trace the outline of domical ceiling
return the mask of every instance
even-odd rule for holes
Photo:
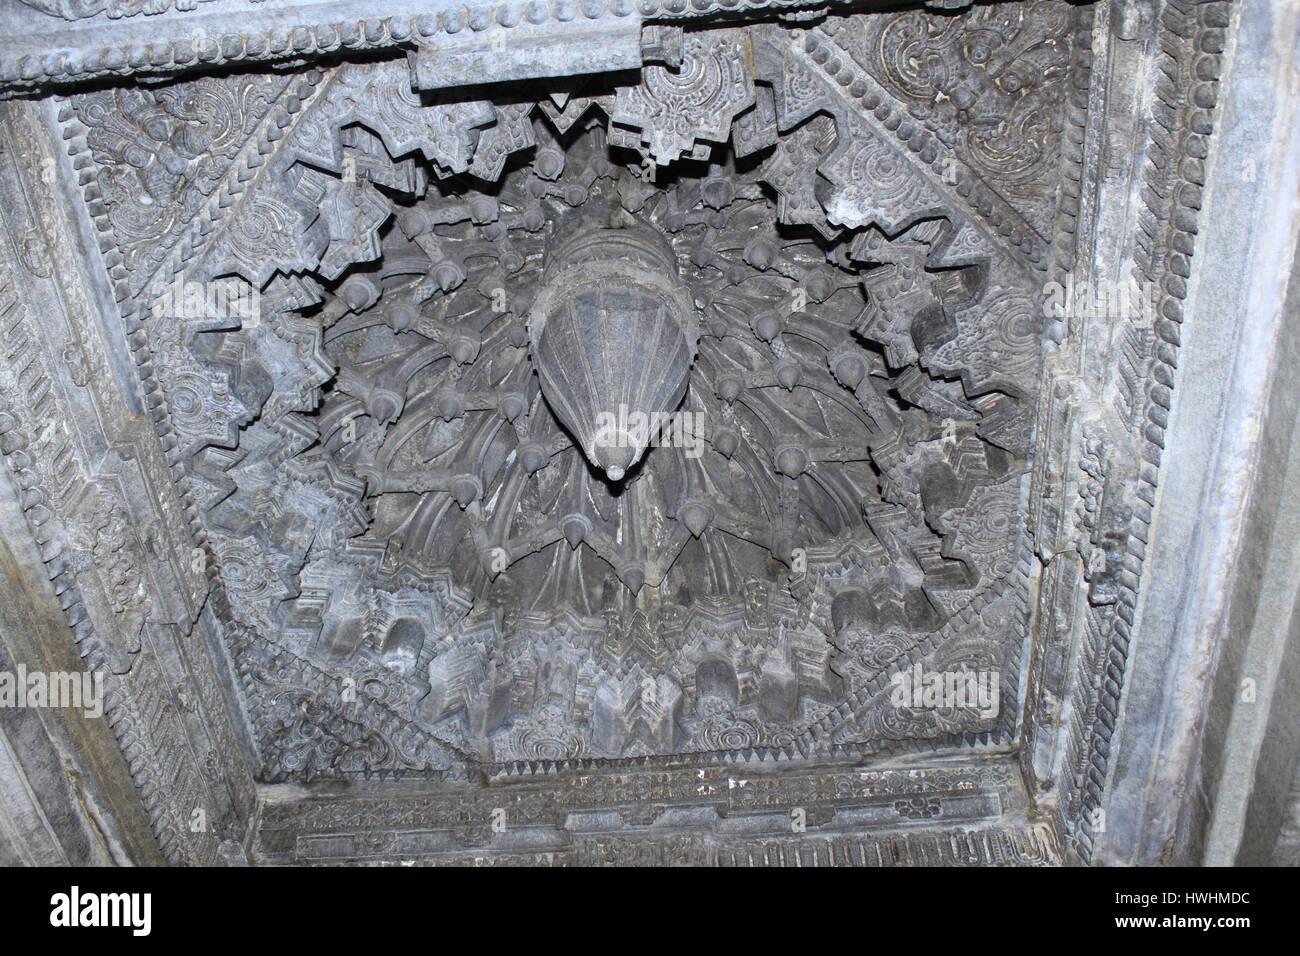
[[[108,478],[78,483],[51,473],[23,506],[71,517],[44,547],[84,653],[122,682],[112,719],[124,751],[170,754],[147,799],[168,846],[191,846],[168,790],[203,793],[230,759],[245,769],[219,817],[230,836],[255,804],[265,858],[288,861],[452,855],[496,840],[485,821],[505,790],[536,826],[510,836],[601,858],[607,825],[680,835],[699,818],[713,836],[681,852],[742,859],[726,821],[805,810],[823,831],[989,826],[978,848],[955,829],[939,855],[1006,863],[1057,859],[1062,838],[1086,857],[1107,769],[1177,352],[1179,318],[1210,92],[1164,97],[1152,143],[1130,266],[1146,291],[1138,314],[1077,314],[1051,304],[1098,242],[1096,202],[1120,181],[1083,154],[1108,136],[1146,142],[1114,103],[1098,127],[1092,43],[1113,29],[1120,59],[1141,18],[1099,25],[1089,4],[1030,2],[804,10],[741,0],[406,5],[289,30],[260,8],[238,29],[180,37],[183,24],[230,24],[230,0],[174,11],[168,5],[22,3],[14,39],[0,44],[0,87],[57,85],[39,120],[57,129],[86,242],[96,246],[112,359],[70,340],[57,356],[76,389],[113,375],[131,382],[125,413],[68,412],[70,429],[108,419],[152,424],[148,449],[125,454],[105,430],[103,459],[139,462],[150,488],[123,504]],[[1217,70],[1214,2],[1152,25],[1179,85]],[[18,474],[62,468],[68,459],[2,404],[0,431]],[[102,49],[76,32],[42,57],[28,51],[50,18],[106,24]],[[163,745],[220,714],[225,722],[190,758]],[[0,399],[26,387],[26,365],[0,379]],[[19,257],[42,282],[38,242]]]
[[[831,20],[813,30],[769,26],[677,33],[673,64],[649,65],[634,85],[593,78],[529,90],[505,85],[485,101],[409,92],[404,61],[349,65],[288,81],[315,121],[297,123],[269,167],[250,170],[242,216],[222,224],[190,263],[152,275],[146,326],[191,493],[235,622],[269,779],[364,772],[457,773],[476,763],[727,751],[854,752],[1008,739],[1015,713],[899,711],[889,703],[889,677],[912,666],[998,673],[1002,699],[1014,700],[1024,616],[1015,569],[1042,330],[1044,180],[1033,190],[1032,173],[1058,164],[1062,116],[1049,84],[1068,64],[1070,16],[1054,8],[1050,15],[986,10],[962,39],[959,73],[899,74],[956,42],[948,33],[913,35],[919,18]],[[190,90],[76,95],[72,113],[92,154],[117,151],[125,161],[103,180],[119,222],[170,228],[153,213],[192,169],[212,108],[265,109],[266,81],[196,80]],[[381,730],[354,719],[310,730],[284,667],[354,683],[400,730]],[[973,120],[1006,104],[1034,134],[1011,154]],[[1005,68],[983,82],[994,47],[1015,40],[1039,65],[1035,88]],[[922,80],[943,91],[946,117],[905,105]],[[183,292],[194,281],[226,291],[196,303]],[[138,132],[123,129],[110,107],[133,109]],[[997,177],[1014,183],[1003,200],[982,184]],[[883,89],[903,98],[899,113],[882,104]]]

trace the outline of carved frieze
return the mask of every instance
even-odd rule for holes
[[[996,673],[1002,700],[1014,702],[1024,613],[1016,557],[1041,335],[1041,198],[1051,196],[1061,125],[1051,82],[1069,52],[1063,11],[1022,5],[934,25],[917,13],[660,35],[638,85],[614,78],[475,99],[473,89],[413,94],[405,59],[321,67],[274,77],[206,78],[148,91],[75,93],[63,111],[73,153],[86,161],[88,197],[111,238],[120,300],[143,323],[174,443],[239,639],[232,641],[268,777],[462,772],[477,762],[727,751],[801,753],[1010,738],[1015,714],[898,708],[890,691],[909,668]],[[953,108],[923,110],[917,58],[947,59],[950,46],[965,59],[953,77],[929,76]],[[975,118],[995,110],[1020,118],[1015,158]],[[554,280],[566,241],[590,248],[570,280]],[[636,269],[651,281],[644,329],[632,322]],[[665,334],[679,337],[681,369],[656,366],[673,354]]]
[[[932,824],[945,862],[1055,862],[1064,842],[1086,857],[1105,782],[1174,372],[1224,15],[1218,1],[1168,5],[1134,279],[1149,295],[1135,315],[1077,317],[1044,306],[1050,284],[1094,280],[1075,260],[1098,171],[1082,163],[1103,119],[1088,115],[1095,24],[1089,6],[1033,2],[708,20],[758,3],[558,3],[395,9],[294,30],[242,28],[179,43],[179,23],[228,23],[233,3],[23,3],[20,22],[151,23],[148,42],[27,50],[25,34],[0,50],[3,88],[274,59],[277,67],[65,90],[54,108],[162,450],[170,521],[184,523],[183,602],[151,577],[162,532],[101,479],[122,463],[82,464],[66,432],[37,430],[14,409],[42,405],[40,363],[0,369],[0,436],[34,524],[56,519],[49,558],[102,664],[153,703],[122,718],[137,749],[173,731],[198,737],[215,692],[173,691],[158,649],[198,634],[222,641],[262,784],[379,777],[461,783],[600,770],[602,785],[639,787],[629,767],[726,767],[784,774],[866,757],[1018,752],[1033,798],[1058,830],[999,830],[1007,788],[980,783],[980,801],[907,786],[815,821],[818,853],[858,863],[932,850],[860,831]],[[401,799],[373,811],[339,800],[328,823],[270,820],[263,852],[284,863],[379,859],[581,862],[648,858],[736,864],[806,852],[773,833],[760,850],[727,836],[732,807],[676,806],[702,826],[674,843],[645,834],[666,810],[619,805],[627,827],[583,830],[580,817],[614,811],[612,789],[571,808],[575,827],[534,806],[536,833],[494,843],[480,816],[441,828],[399,823]],[[95,349],[59,340],[60,378],[81,389],[107,371]],[[23,226],[7,264],[43,281],[53,269],[38,231]],[[947,706],[924,689],[954,678],[992,691],[982,706]],[[180,756],[150,771],[197,801],[201,780]],[[245,808],[242,793],[220,817],[231,836]],[[209,747],[213,767],[235,751],[228,733]],[[180,841],[173,807],[157,829]],[[96,481],[68,481],[70,461]]]

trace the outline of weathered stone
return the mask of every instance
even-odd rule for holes
[[[1281,319],[1208,293],[1196,237],[1224,246],[1220,219],[1239,155],[1216,147],[1216,110],[1249,100],[1220,64],[1237,28],[1219,1],[1115,4],[1099,29],[1091,5],[1036,3],[833,4],[826,13],[746,1],[747,17],[715,21],[725,2],[398,3],[317,3],[311,27],[243,3],[0,0],[12,25],[0,45],[0,111],[2,518],[17,567],[0,586],[43,632],[0,649],[31,670],[79,652],[107,689],[104,729],[72,718],[38,734],[22,719],[0,725],[0,811],[28,827],[37,793],[56,813],[24,853],[0,845],[1,860],[171,863],[456,861],[714,863],[801,861],[801,848],[864,864],[891,852],[934,863],[1156,862],[1166,846],[1223,857],[1234,838],[1227,784],[1217,818],[1192,796],[1245,722],[1224,703],[1225,680],[1292,645],[1236,630],[1174,636],[1172,546],[1199,542],[1161,483],[1192,497],[1217,447],[1190,436],[1185,392],[1208,403],[1242,382],[1182,376],[1209,365],[1213,305],[1267,343]],[[30,748],[72,753],[81,742],[103,767],[91,787],[113,820],[99,835]],[[1254,358],[1259,387],[1233,406],[1243,439],[1224,461],[1250,461],[1265,395],[1282,347]],[[1257,528],[1281,478],[1266,469],[1231,474]],[[1224,554],[1248,554],[1240,511],[1218,511]],[[530,821],[493,830],[504,785]],[[1281,149],[1248,182],[1280,184],[1291,168]],[[1281,783],[1248,813],[1280,827]],[[1171,810],[1149,811],[1156,777],[1175,789]],[[1268,749],[1289,785],[1296,746]],[[1161,677],[1172,659],[1189,684],[1180,691]],[[1259,235],[1281,257],[1295,234]],[[1273,727],[1289,713],[1270,682]],[[1258,600],[1245,576],[1231,594]]]

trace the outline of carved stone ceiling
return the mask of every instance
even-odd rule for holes
[[[1228,0],[837,1],[813,10],[794,0],[315,0],[310,5],[239,0],[0,0],[0,461],[24,555],[89,671],[106,675],[101,746],[124,767],[94,770],[99,802],[137,810],[143,856],[176,862],[1045,862],[1156,858],[1170,834],[1160,781],[1188,781],[1201,675],[1183,637],[1135,639],[1145,614],[1168,595],[1172,563],[1154,548],[1166,441],[1182,338],[1222,64],[1236,9]],[[39,659],[6,630],[0,654]],[[47,643],[72,646],[60,620]]]
[[[79,92],[62,99],[60,118],[136,349],[147,349],[146,387],[199,541],[192,571],[211,577],[266,781],[382,775],[466,778],[486,764],[687,755],[769,760],[1004,744],[1016,738],[1026,612],[1026,482],[1045,328],[1040,289],[1050,276],[1062,178],[1072,161],[1062,143],[1081,9],[1058,3],[1008,3],[948,15],[918,10],[696,29],[662,26],[643,71],[418,92],[414,53]],[[999,674],[997,712],[890,706],[891,675],[914,668]]]

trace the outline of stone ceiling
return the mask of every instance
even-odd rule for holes
[[[93,232],[166,467],[152,469],[174,530],[154,529],[101,484],[61,482],[56,437],[9,438],[12,471],[33,474],[59,520],[54,559],[68,561],[89,611],[114,623],[81,636],[122,684],[122,719],[148,724],[148,692],[133,685],[152,654],[175,687],[157,629],[205,644],[211,663],[201,706],[175,698],[190,738],[212,720],[208,777],[241,760],[264,805],[257,855],[277,861],[555,853],[551,838],[493,829],[503,792],[535,828],[583,814],[660,834],[562,843],[583,860],[673,856],[739,862],[739,845],[692,837],[690,783],[728,803],[710,822],[801,808],[828,834],[884,825],[929,827],[888,846],[869,834],[827,853],[938,853],[947,862],[1055,862],[1067,849],[1087,856],[1113,722],[1177,338],[1170,334],[1199,147],[1213,104],[1177,95],[1157,115],[1156,144],[1133,278],[1152,294],[1127,316],[1054,312],[1046,291],[1075,273],[1082,183],[1104,181],[1082,145],[1105,134],[1089,116],[1096,23],[1092,7],[1054,1],[689,17],[685,3],[515,3],[259,31],[185,33],[168,3],[23,1],[20,24],[112,20],[102,48],[77,40],[38,58],[21,35],[0,53],[0,81],[42,89]],[[1186,4],[1166,13],[1166,84],[1176,93],[1202,74],[1221,3]],[[927,673],[989,679],[982,705],[941,706],[897,691]],[[177,860],[204,857],[182,833],[184,815],[159,794],[152,809]],[[223,854],[240,855],[248,793],[225,798]],[[73,342],[62,353],[73,381],[107,372]],[[737,796],[737,775],[765,776],[779,792]],[[949,827],[974,820],[992,828],[965,850]],[[0,375],[0,396],[18,396],[25,373],[15,364]],[[212,0],[192,16],[226,15],[233,0]],[[289,787],[317,786],[315,802],[293,803]],[[163,735],[136,756],[156,764]],[[743,5],[696,3],[702,16]]]
[[[1003,700],[1015,700],[1025,603],[1016,558],[1043,318],[1038,296],[1061,165],[1062,97],[1076,10],[992,8],[936,25],[923,13],[827,19],[812,30],[769,25],[675,34],[670,60],[626,81],[589,79],[546,93],[503,86],[483,101],[412,93],[406,58],[270,77],[203,78],[147,92],[115,89],[71,96],[64,128],[75,151],[90,158],[127,292],[138,303],[178,460],[243,642],[234,647],[267,778],[458,772],[488,753],[494,761],[764,750],[809,752],[1010,739],[1016,714],[896,712],[885,679],[900,668],[998,670]],[[683,433],[619,481],[590,467],[545,383],[574,363],[604,367],[632,413],[675,412],[682,397],[650,407],[672,369],[656,365],[653,329],[573,330],[546,355],[526,327],[558,244],[602,226],[666,242],[676,283],[691,321]],[[361,690],[363,713],[340,721],[309,689],[320,679]]]

